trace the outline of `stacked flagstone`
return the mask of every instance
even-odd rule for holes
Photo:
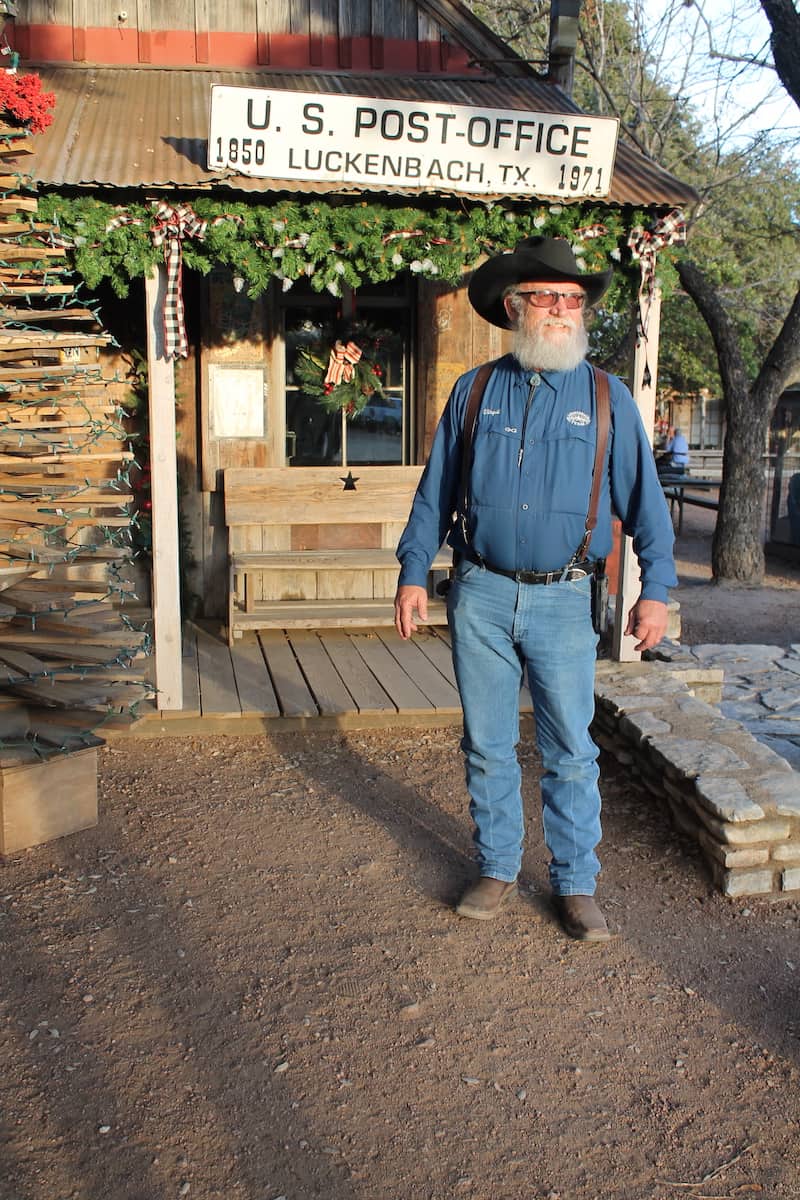
[[[800,643],[791,646],[788,651],[782,647],[766,645],[741,646],[721,645],[702,645],[691,649],[691,657],[697,664],[721,667],[726,674],[720,711],[726,716],[739,721],[762,742],[774,749],[796,769],[800,771]]]
[[[624,664],[602,660],[597,666],[595,735],[599,744],[629,766],[649,790],[661,798],[667,805],[678,828],[698,842],[717,886],[728,896],[779,894],[800,891],[800,776],[783,757],[755,737],[740,721],[724,716],[715,705],[722,699],[723,667],[705,665],[711,657],[674,648],[674,661]]]

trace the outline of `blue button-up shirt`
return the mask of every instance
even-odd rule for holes
[[[665,448],[665,453],[671,453],[671,465],[687,467],[689,463],[690,459],[688,442],[682,433],[676,433],[668,442]]]
[[[456,383],[444,410],[397,554],[401,564],[399,583],[425,586],[430,563],[445,539],[459,553],[474,553],[504,570],[555,571],[567,564],[582,542],[589,505],[596,441],[596,415],[593,372],[586,362],[570,372],[545,372],[539,375],[523,369],[511,354],[497,364],[484,392],[475,431],[465,542],[462,522],[455,517],[459,504],[464,416],[476,369],[465,374]],[[617,377],[610,377],[611,423],[596,524],[587,557],[604,559],[612,549],[611,504],[632,542],[642,571],[642,597],[666,602],[668,589],[677,583],[672,553],[673,529],[648,439],[631,393]]]

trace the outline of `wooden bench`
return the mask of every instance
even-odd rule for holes
[[[231,468],[224,470],[224,509],[228,535],[229,565],[228,634],[229,645],[246,630],[382,626],[393,624],[393,602],[399,568],[395,553],[423,467],[351,467],[306,468]],[[446,605],[432,595],[429,607],[429,624],[446,624]],[[447,572],[453,560],[449,548],[437,555],[431,571]]]

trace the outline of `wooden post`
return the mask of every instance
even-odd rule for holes
[[[654,426],[660,325],[661,293],[659,288],[655,288],[647,317],[647,337],[639,336],[635,344],[632,369],[632,393],[652,444]],[[640,573],[631,539],[623,535],[620,547],[620,560],[612,644],[612,657],[618,661],[638,661],[642,655],[634,649],[636,639],[624,633],[628,612],[638,597],[640,586]]]
[[[182,683],[182,640],[180,602],[177,465],[176,448],[174,367],[165,356],[163,315],[166,284],[166,269],[160,264],[147,277],[145,283],[148,371],[149,421],[152,513],[152,585],[154,630],[156,703],[160,709],[180,710],[183,704]]]

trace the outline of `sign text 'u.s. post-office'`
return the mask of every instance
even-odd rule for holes
[[[335,182],[379,189],[383,186],[556,198],[601,197],[609,192],[618,132],[617,120],[574,114],[476,108],[469,106],[220,86],[213,86],[208,159],[209,169],[228,169],[244,175],[281,180]]]

